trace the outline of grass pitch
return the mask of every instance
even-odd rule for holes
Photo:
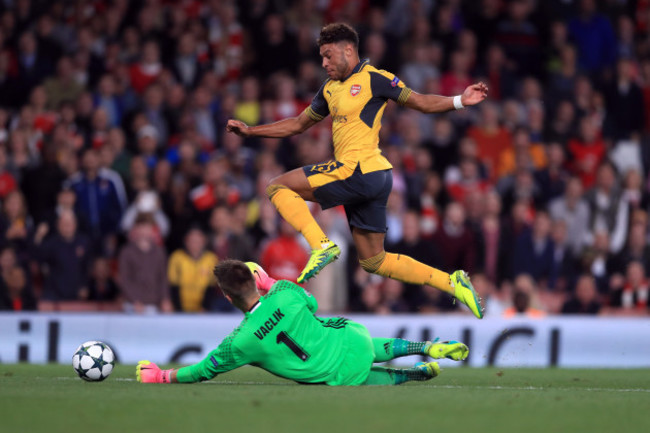
[[[475,369],[449,368],[432,381],[393,387],[334,387],[297,385],[250,366],[221,376],[210,382],[190,385],[141,385],[134,381],[134,366],[119,365],[105,382],[88,383],[78,379],[70,366],[0,364],[0,432],[82,432],[86,433],[169,432],[251,432],[255,433],[378,432],[405,433],[411,431],[517,433],[650,431],[650,370]]]

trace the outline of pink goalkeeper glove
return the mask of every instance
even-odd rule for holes
[[[245,264],[247,265],[254,277],[258,289],[262,295],[266,295],[276,281],[276,280],[268,276],[268,275],[261,266],[256,263],[252,262],[246,262]]]
[[[136,368],[136,373],[137,381],[141,383],[171,383],[171,374],[173,370],[161,370],[156,364],[146,360],[139,361],[139,362]]]

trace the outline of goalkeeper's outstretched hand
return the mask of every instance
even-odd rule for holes
[[[171,374],[174,370],[161,370],[156,364],[151,362],[147,360],[139,361],[139,362],[136,368],[136,373],[137,381],[141,383],[171,383]]]

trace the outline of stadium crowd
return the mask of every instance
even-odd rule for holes
[[[332,158],[330,118],[301,135],[286,139],[245,139],[224,132],[229,117],[254,125],[297,115],[306,107],[325,79],[315,41],[322,25],[342,20],[355,26],[361,37],[360,54],[375,66],[395,73],[416,92],[455,95],[479,79],[489,84],[489,99],[477,107],[432,117],[388,103],[379,144],[394,168],[394,187],[388,205],[388,248],[444,270],[466,269],[486,303],[488,317],[539,316],[562,313],[649,315],[650,107],[650,1],[646,0],[239,0],[101,0],[89,1],[3,0],[0,9],[0,310],[121,310],[129,312],[229,312],[229,304],[212,289],[212,267],[224,258],[258,261],[272,277],[295,280],[308,258],[308,246],[278,214],[263,192],[269,180],[287,170]],[[321,226],[343,250],[343,256],[307,284],[325,311],[388,313],[455,311],[457,306],[441,292],[367,274],[358,265],[343,211],[313,209]]]

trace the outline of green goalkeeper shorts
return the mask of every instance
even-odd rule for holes
[[[360,385],[364,383],[368,377],[375,358],[372,339],[366,327],[358,323],[350,321],[345,329],[347,334],[344,340],[344,349],[345,357],[334,379],[327,382],[328,385],[344,385],[351,386]]]

